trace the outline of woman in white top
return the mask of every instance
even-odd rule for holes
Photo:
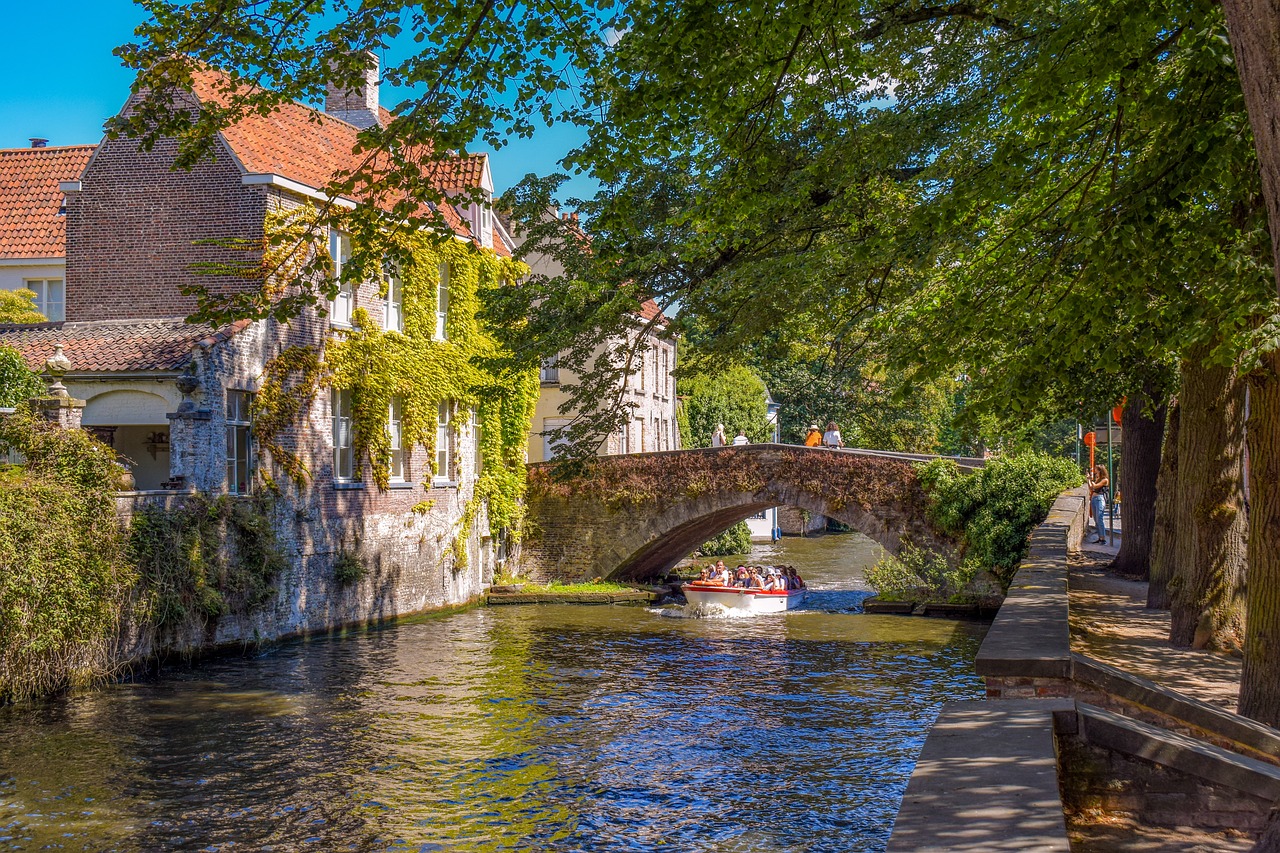
[[[746,445],[751,443],[745,434],[745,431],[740,429],[733,441],[732,444],[736,446]]]
[[[727,442],[723,424],[718,424],[716,429],[711,439],[711,447],[721,447],[725,446]]]
[[[823,447],[836,448],[843,447],[844,445],[840,431],[836,423],[832,421],[827,424],[826,430],[823,436]]]

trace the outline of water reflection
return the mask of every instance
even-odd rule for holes
[[[881,850],[923,735],[944,699],[982,694],[971,665],[983,627],[973,623],[869,616],[820,608],[746,620],[666,620],[640,608],[551,606],[476,610],[349,637],[287,646],[255,660],[218,660],[149,684],[124,685],[39,709],[0,709],[0,850],[51,847],[67,850],[230,850],[645,851],[659,849],[726,851]],[[798,552],[775,558],[801,566],[814,586],[836,586],[841,564],[849,587],[856,584],[851,537],[803,540],[806,560],[827,559],[831,568],[806,568]]]

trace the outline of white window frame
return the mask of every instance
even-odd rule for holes
[[[23,286],[35,294],[34,307],[38,310],[51,322],[60,322],[65,320],[65,307],[66,301],[65,280],[60,278],[41,278],[39,279],[24,279]],[[56,285],[58,299],[51,299],[49,291]],[[56,311],[50,308],[56,306]]]
[[[403,298],[403,286],[398,265],[387,264],[387,294],[384,309],[384,329],[403,333],[404,329]]]
[[[344,389],[333,389],[331,397],[331,422],[334,454],[333,459],[333,478],[335,482],[344,483],[354,482],[356,478],[353,437],[352,431],[353,425],[351,411],[352,391]]]
[[[435,471],[432,478],[433,485],[448,485],[451,481],[451,465],[453,461],[452,446],[452,401],[442,401],[439,405],[437,421],[435,456]]]
[[[252,492],[255,470],[255,457],[252,427],[252,412],[253,392],[229,388],[225,390],[226,454],[226,488],[229,495],[246,495]],[[243,459],[239,452],[242,446],[244,450]],[[243,483],[239,475],[243,471]],[[243,435],[243,443],[239,440]]]
[[[348,328],[352,328],[352,319],[356,304],[356,288],[354,282],[342,281],[342,272],[351,254],[351,246],[350,235],[337,229],[330,229],[329,250],[333,268],[333,277],[338,283],[338,291],[329,303],[329,319],[331,325]]]
[[[403,401],[398,397],[392,397],[389,403],[388,416],[388,431],[390,448],[389,473],[389,482],[402,483],[406,481],[406,454],[403,445],[402,413],[403,409]]]
[[[551,434],[553,431],[564,427],[571,423],[572,418],[544,418],[542,434],[543,444],[543,461],[550,461],[558,457],[561,447],[567,446],[568,442],[564,437],[557,438]]]
[[[447,340],[447,327],[449,304],[449,296],[450,272],[448,262],[440,263],[437,290],[436,322],[435,331],[435,340],[442,341]]]
[[[478,478],[484,472],[484,462],[482,444],[482,435],[478,409],[470,408],[469,423],[473,445],[475,474]]]

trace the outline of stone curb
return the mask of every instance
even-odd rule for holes
[[[1080,702],[1077,706],[1080,731],[1087,742],[1124,754],[1135,756],[1200,779],[1273,801],[1280,800],[1280,768],[1209,744],[1193,738]]]

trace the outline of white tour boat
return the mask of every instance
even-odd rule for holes
[[[727,587],[716,583],[700,581],[684,583],[681,588],[689,605],[693,606],[715,604],[730,610],[753,614],[766,613],[777,613],[796,608],[804,601],[808,589],[778,590],[767,590],[756,588]]]

